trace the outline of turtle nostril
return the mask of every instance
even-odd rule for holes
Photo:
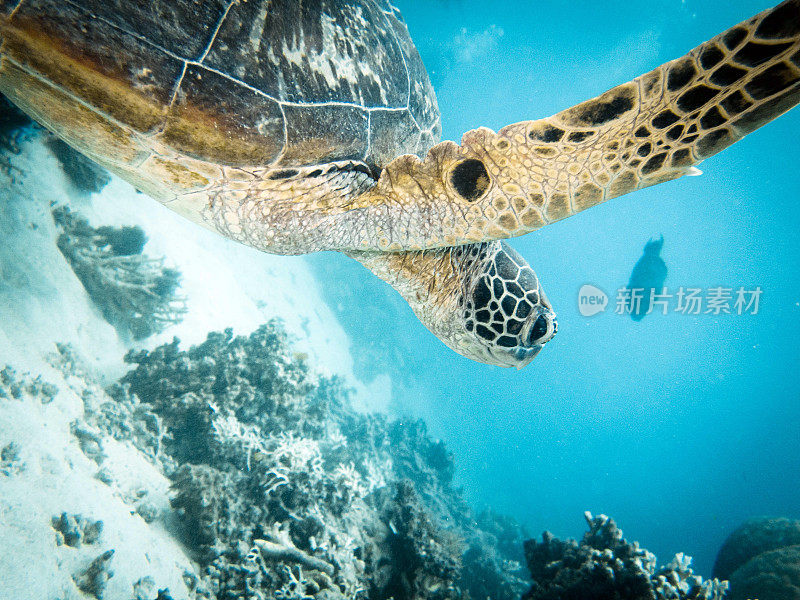
[[[548,329],[548,321],[544,315],[540,315],[537,319],[533,326],[531,330],[530,337],[530,342],[535,343],[543,337],[547,333]]]

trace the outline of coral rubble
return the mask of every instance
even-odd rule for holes
[[[579,543],[574,540],[561,541],[545,531],[540,542],[531,539],[525,543],[526,560],[534,583],[524,596],[524,600],[722,600],[728,583],[717,580],[704,581],[701,577],[694,575],[690,566],[691,559],[680,553],[665,566],[657,568],[656,557],[635,542],[627,542],[613,520],[604,515],[592,516],[588,511],[585,515],[589,530]]]

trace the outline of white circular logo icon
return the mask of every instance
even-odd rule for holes
[[[588,317],[592,316],[604,311],[608,305],[608,296],[604,291],[595,286],[589,284],[585,284],[580,288],[578,296],[578,308],[581,315]]]

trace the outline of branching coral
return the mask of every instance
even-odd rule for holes
[[[295,351],[280,322],[273,320],[247,336],[234,337],[231,331],[210,334],[204,343],[182,351],[177,340],[148,352],[129,353],[125,359],[135,367],[107,392],[112,399],[85,390],[86,420],[73,426],[74,434],[85,441],[86,451],[102,459],[102,432],[127,440],[144,451],[172,482],[172,506],[178,519],[163,519],[192,551],[201,571],[192,586],[197,599],[374,600],[445,600],[464,598],[518,599],[527,586],[520,564],[525,559],[535,582],[524,597],[529,600],[721,600],[726,585],[694,576],[688,557],[681,555],[659,569],[654,556],[634,543],[628,543],[611,519],[587,515],[589,530],[581,542],[563,542],[545,533],[542,543],[527,541],[524,556],[520,550],[525,532],[512,520],[489,512],[475,517],[452,484],[453,462],[443,444],[431,439],[421,422],[392,422],[382,416],[357,413],[349,407],[347,392],[338,380],[318,376]],[[64,369],[77,370],[67,347],[61,350]]]
[[[296,547],[289,535],[288,530],[279,525],[274,525],[266,536],[270,539],[254,539],[254,544],[263,559],[267,561],[274,561],[287,562],[323,572],[332,576],[335,568],[329,563],[310,555]]]
[[[680,555],[660,569],[653,554],[628,541],[610,518],[587,515],[589,530],[581,542],[558,540],[546,533],[542,542],[528,541],[522,555],[523,530],[512,520],[488,512],[475,518],[452,484],[453,460],[441,443],[431,439],[420,422],[392,422],[381,416],[356,413],[347,404],[347,393],[338,381],[318,376],[294,350],[279,321],[271,321],[248,336],[233,337],[231,330],[210,334],[203,344],[181,351],[178,340],[149,352],[129,353],[126,359],[136,367],[108,390],[115,407],[86,395],[88,421],[75,434],[86,438],[90,451],[98,430],[115,430],[126,420],[124,437],[147,452],[171,480],[179,535],[199,563],[201,576],[193,588],[200,599],[361,600],[446,600],[469,597],[503,600],[517,599],[527,586],[520,564],[525,559],[535,582],[524,597],[528,600],[721,600],[726,585],[694,576],[688,557]]]
[[[440,517],[466,514],[465,504],[449,486],[449,458],[418,424],[392,426],[382,417],[358,414],[347,405],[347,392],[338,381],[314,374],[296,353],[278,321],[271,322],[247,337],[233,337],[230,331],[211,334],[203,344],[181,352],[176,341],[149,352],[131,353],[126,359],[137,366],[110,392],[123,403],[135,398],[158,418],[163,427],[162,462],[174,484],[173,506],[179,513],[185,542],[194,548],[206,574],[200,586],[211,599],[223,592],[257,598],[297,594],[329,599],[392,596],[398,599],[455,597],[459,588],[461,548],[454,535],[441,528]],[[414,478],[427,496],[441,495],[431,512],[409,483],[396,487],[401,472]],[[169,472],[170,465],[183,465]]]
[[[88,293],[107,321],[116,327],[121,334],[130,336],[134,339],[142,339],[159,332],[180,321],[186,311],[185,299],[177,293],[180,281],[180,272],[165,266],[164,258],[150,258],[141,253],[146,237],[139,227],[112,228],[108,227],[94,228],[64,206],[53,209],[54,220],[62,231],[57,240],[57,245]]]
[[[488,513],[476,518],[452,484],[453,461],[443,444],[431,439],[421,421],[393,422],[382,416],[356,413],[348,405],[348,393],[339,380],[318,376],[296,352],[279,321],[271,321],[248,336],[234,337],[231,330],[210,334],[204,343],[182,351],[177,340],[148,352],[131,353],[125,358],[135,367],[108,391],[120,407],[117,411],[101,402],[91,415],[97,428],[117,428],[119,419],[127,419],[128,439],[147,450],[172,481],[172,504],[181,526],[179,534],[200,565],[202,575],[195,588],[198,598],[354,600],[358,599],[433,600],[468,597],[516,600],[529,585],[521,569],[523,530],[512,520]],[[562,542],[546,535],[544,544],[528,543],[527,561],[537,581],[528,599],[577,598],[672,600],[720,600],[724,587],[717,582],[704,582],[692,574],[685,556],[658,570],[653,555],[626,541],[611,520],[589,517],[590,531],[581,542]],[[578,595],[588,589],[604,591],[611,595]]]
[[[613,520],[602,514],[594,518],[588,511],[585,515],[589,529],[579,544],[575,540],[562,541],[545,532],[540,543],[530,539],[525,544],[525,554],[533,583],[523,600],[578,600],[588,598],[600,600],[722,600],[728,583],[716,580],[706,581],[692,573],[689,557],[680,554],[664,567],[657,568],[655,556],[635,543],[627,542]]]

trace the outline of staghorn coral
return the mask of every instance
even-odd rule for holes
[[[334,568],[332,564],[311,555],[297,548],[291,538],[287,529],[277,523],[266,535],[267,539],[258,539],[254,540],[255,547],[264,561],[276,561],[293,563],[299,567],[304,567],[322,572],[330,576],[334,574]]]
[[[655,556],[635,543],[627,542],[613,520],[603,515],[593,517],[588,511],[585,515],[589,529],[579,544],[574,540],[561,541],[545,531],[540,542],[529,540],[525,543],[525,555],[533,582],[532,587],[523,595],[523,600],[578,600],[590,598],[601,600],[722,600],[728,583],[716,580],[704,581],[690,569],[690,558],[680,553],[664,567],[657,568]]]
[[[92,228],[85,219],[77,216],[64,206],[53,209],[53,217],[62,232],[57,239],[58,247],[105,319],[123,335],[138,340],[162,331],[172,324],[179,322],[186,311],[185,299],[177,293],[180,281],[180,272],[165,266],[165,259],[152,259],[141,253],[147,236],[137,227],[112,228],[108,227]]]

